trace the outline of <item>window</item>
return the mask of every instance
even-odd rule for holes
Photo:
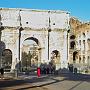
[[[85,40],[83,40],[84,49],[85,51]]]
[[[70,48],[73,49],[75,48],[75,41],[72,41],[70,44]]]
[[[79,56],[79,63],[81,63],[81,56]]]
[[[85,56],[83,56],[83,63],[85,63]]]
[[[79,40],[79,44],[81,45],[81,40]]]
[[[73,62],[75,63],[78,58],[78,52],[76,51],[74,52],[73,53]]]
[[[83,37],[85,38],[85,33],[83,33]]]
[[[70,39],[75,39],[75,35],[71,35],[73,36],[70,36]]]
[[[88,61],[90,59],[89,55],[88,57]]]

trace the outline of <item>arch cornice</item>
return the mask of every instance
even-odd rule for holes
[[[13,27],[5,26],[1,26],[5,29],[11,29],[14,30],[19,28],[17,27]]]

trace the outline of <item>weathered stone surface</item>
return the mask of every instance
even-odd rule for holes
[[[89,53],[90,49],[89,46],[90,48],[90,42],[89,44],[90,40],[89,41],[90,37],[90,22],[84,23],[83,23],[76,19],[71,18],[71,19],[70,23],[72,28],[71,27],[70,36],[74,35],[75,37],[75,39],[70,39],[70,42],[74,41],[75,43],[75,47],[74,48],[69,50],[70,55],[69,56],[69,61],[71,64],[75,64],[75,67],[79,68],[77,69],[82,69],[84,71],[86,69],[90,69],[89,66],[90,68],[90,51]],[[77,53],[75,56],[75,61],[74,58],[74,52],[78,52]]]
[[[27,38],[31,39],[33,38],[38,40],[38,52],[40,52],[39,59],[41,60],[38,62],[46,62],[48,63],[51,59],[51,55],[52,51],[56,50],[58,51],[60,55],[59,56],[58,66],[56,68],[58,69],[63,68],[67,68],[67,64],[68,54],[67,55],[68,50],[67,46],[68,42],[67,32],[70,27],[69,24],[69,13],[67,12],[62,11],[58,11],[38,10],[20,9],[6,9],[2,8],[1,10],[0,8],[1,21],[2,25],[4,28],[5,29],[0,32],[2,32],[1,37],[1,41],[3,41],[4,42],[6,47],[5,49],[10,49],[12,52],[12,70],[15,69],[16,64],[19,62],[19,58],[21,62],[21,58],[22,54],[23,43]],[[22,30],[20,32],[19,30],[21,26],[22,28]],[[47,30],[52,29],[49,31]],[[20,44],[20,48],[19,46]]]

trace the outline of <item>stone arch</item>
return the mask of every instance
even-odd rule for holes
[[[8,69],[10,71],[11,70],[12,62],[12,51],[9,49],[4,49],[2,53],[2,64],[7,72]]]
[[[60,52],[57,50],[53,50],[51,53],[51,61],[54,61],[52,62],[56,65],[57,69],[59,65],[60,68]]]
[[[71,41],[70,44],[70,48],[73,49],[75,48],[75,41]]]
[[[70,38],[71,39],[75,39],[75,35],[71,35]]]
[[[82,33],[82,34],[85,39],[86,34],[85,36],[85,32]]]
[[[40,61],[38,60],[42,60],[40,58],[40,43],[38,39],[34,37],[29,37],[24,40],[25,41],[30,40],[35,42],[36,43],[28,46],[27,47],[27,51],[24,50],[25,46],[26,45],[23,45],[22,50],[22,57],[21,61],[22,63],[22,67],[25,67],[25,71],[26,70],[32,67],[38,67],[38,65]],[[24,58],[27,60],[22,59]],[[23,57],[24,54],[25,57]],[[23,41],[23,43],[24,43],[24,42]]]
[[[74,52],[73,53],[73,62],[76,63],[76,61],[78,58],[78,52],[76,51]]]
[[[89,37],[87,41],[88,45],[88,50],[90,50],[90,39]]]
[[[33,40],[39,45],[40,44],[37,38],[33,37],[28,37],[30,38],[27,38],[23,41],[28,40]]]

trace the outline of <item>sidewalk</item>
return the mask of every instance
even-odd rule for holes
[[[88,75],[80,74],[66,73],[62,73],[58,75],[50,74],[46,75],[42,75],[39,77],[35,74],[28,74],[30,75],[26,74],[19,74],[19,75],[16,79],[15,77],[13,78],[9,78],[10,76],[9,77],[8,75],[8,79],[0,81],[0,90],[40,90],[38,89],[43,90],[45,88],[47,88],[47,90],[56,90],[54,89],[60,90],[61,87],[61,90],[71,90],[73,88],[77,88],[74,90],[81,90],[80,88],[82,88],[82,90],[88,90],[89,90],[90,84],[89,85],[90,80],[90,76]],[[85,89],[86,86],[88,89]],[[81,84],[84,83],[83,85]],[[78,86],[80,87],[75,87]],[[80,89],[77,89],[78,88]]]
[[[16,79],[16,80],[25,80],[25,79],[37,79],[37,78],[40,79],[40,78],[44,78],[44,77],[61,76],[62,75],[63,77],[66,77],[66,74],[67,76],[71,76],[75,74],[70,72],[59,72],[58,74],[41,74],[41,76],[39,77],[37,75],[36,71],[35,73],[21,73],[22,72],[18,73],[18,75],[15,75],[14,73],[6,73],[4,74],[4,79],[3,80],[9,80],[9,79],[13,79],[13,80]],[[79,75],[80,73],[76,73],[76,76]],[[81,75],[84,75],[84,74],[81,74]],[[85,75],[88,75],[88,74],[85,74]],[[0,81],[1,81],[1,78]],[[90,75],[90,74],[89,74]]]
[[[25,74],[24,72],[22,75],[20,72],[16,77],[15,75],[12,75],[12,73],[4,74],[4,79],[0,79],[0,81],[5,81],[5,80],[31,80],[31,81],[35,81],[35,80],[38,81],[41,80],[41,79],[44,80],[44,79],[48,79],[49,78],[50,79],[50,77],[54,77],[57,76],[57,75],[54,75],[54,74],[41,74],[41,76],[39,78],[36,73],[33,73],[33,74]],[[58,75],[58,76],[60,76]]]

